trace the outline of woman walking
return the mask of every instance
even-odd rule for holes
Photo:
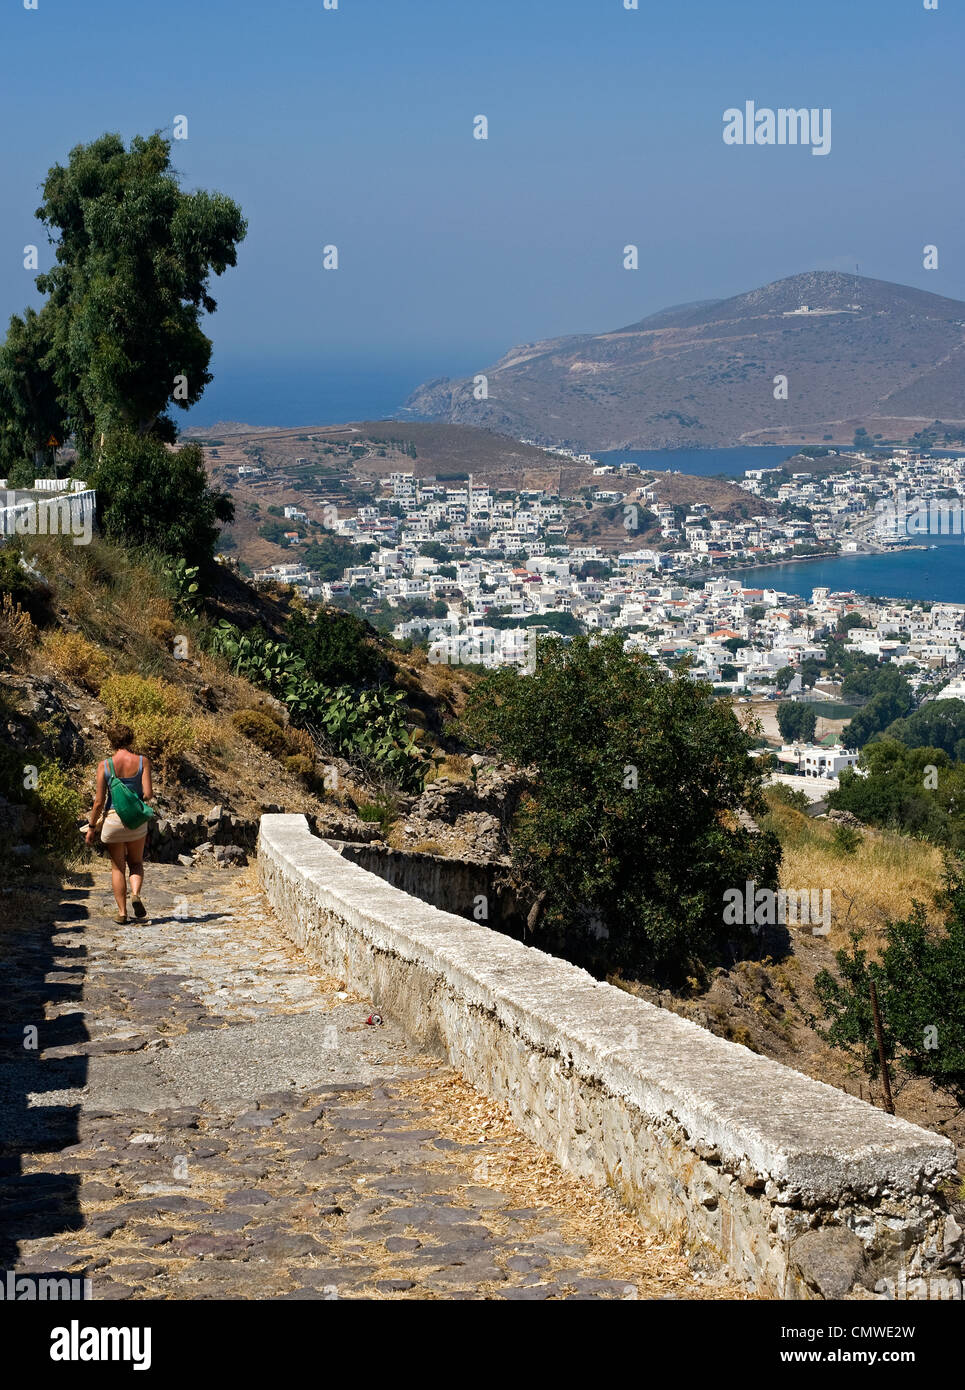
[[[101,842],[108,848],[112,867],[112,887],[117,906],[116,923],[121,924],[128,922],[127,905],[126,868],[130,873],[131,903],[134,917],[141,919],[147,915],[141,897],[143,878],[143,859],[148,820],[153,814],[149,807],[142,805],[153,797],[151,761],[130,751],[134,738],[133,731],[127,725],[115,725],[107,730],[113,755],[98,765],[96,792],[85,838],[88,846],[92,845],[99,825]],[[123,820],[114,804],[115,795],[125,814]],[[126,823],[140,819],[134,826]]]

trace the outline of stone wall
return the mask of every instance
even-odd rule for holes
[[[394,850],[382,844],[361,844],[327,839],[328,843],[347,859],[406,893],[438,908],[520,938],[524,936],[525,914],[506,880],[506,866],[408,850]]]
[[[919,1278],[939,1280],[959,1296],[964,1237],[939,1191],[956,1166],[952,1143],[725,1040],[498,932],[425,904],[367,872],[313,836],[302,816],[274,815],[262,818],[258,848],[261,879],[284,931],[327,969],[370,995],[381,1010],[397,1018],[416,1042],[448,1058],[478,1090],[508,1104],[517,1125],[572,1172],[613,1188],[625,1205],[766,1295],[787,1298],[880,1297]]]

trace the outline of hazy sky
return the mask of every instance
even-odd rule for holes
[[[460,371],[526,339],[621,326],[668,304],[732,294],[807,268],[847,269],[964,298],[961,98],[965,19],[956,0],[929,12],[919,0],[643,0],[635,12],[618,0],[339,0],[335,11],[316,0],[39,0],[36,12],[2,0],[4,176],[0,190],[0,311],[4,317],[37,299],[21,251],[41,230],[32,217],[44,172],[75,144],[114,129],[127,138],[188,118],[188,139],[173,146],[187,185],[222,189],[240,201],[251,225],[237,268],[212,286],[221,308],[209,326],[221,362],[279,361],[300,356],[352,363],[434,363]],[[800,147],[728,147],[722,140],[724,110],[752,100],[760,107],[830,107],[833,145],[827,158]],[[339,270],[321,268],[325,243],[339,246]],[[640,270],[622,268],[626,243],[640,246]],[[921,266],[925,243],[939,246],[939,270]],[[489,140],[473,139],[473,117],[488,117]]]

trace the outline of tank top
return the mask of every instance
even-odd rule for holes
[[[139,760],[139,766],[137,772],[131,777],[121,777],[116,774],[119,780],[139,795],[143,795],[142,777],[143,771],[143,755]],[[109,760],[105,760],[104,765],[107,796],[105,815],[112,810],[112,801],[110,789],[111,779],[111,773],[109,765]]]

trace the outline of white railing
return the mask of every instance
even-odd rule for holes
[[[43,478],[34,480],[32,491],[54,493],[71,492],[75,493],[87,490],[87,484],[84,480],[67,478],[61,479],[50,479]]]
[[[36,535],[70,535],[75,544],[87,544],[91,541],[96,513],[96,490],[87,488],[70,492],[62,492],[50,498],[30,498],[12,491],[7,492],[7,506],[0,506],[0,543],[10,537]]]

